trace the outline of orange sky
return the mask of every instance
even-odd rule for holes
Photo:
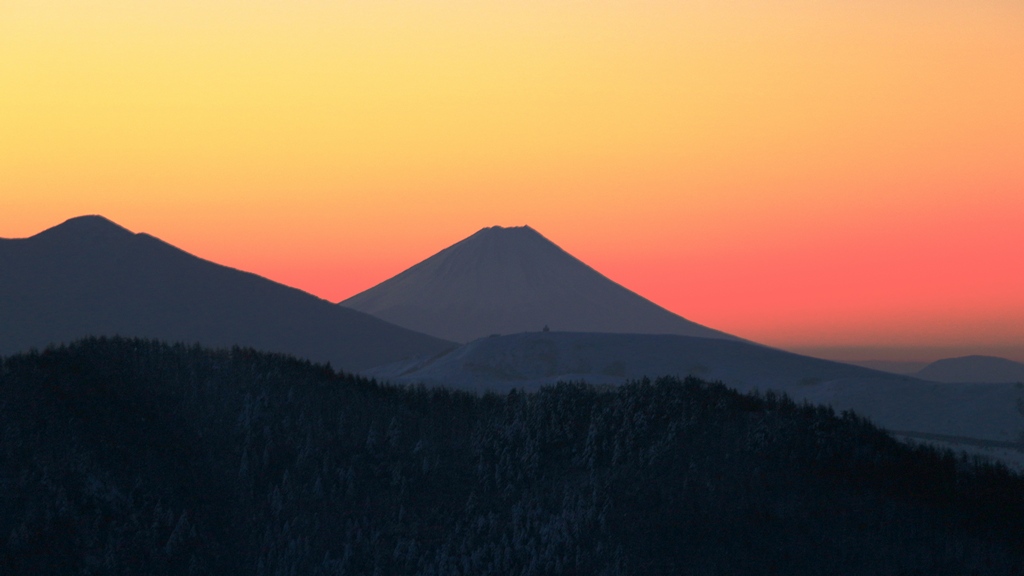
[[[523,0],[507,4],[462,1],[302,2],[7,0],[0,8],[0,237],[28,236],[77,214],[100,213],[135,231],[147,231],[191,252],[338,300],[369,287],[484,226],[529,224],[609,277],[690,319],[758,341],[785,347],[888,347],[995,353],[1024,359],[1024,7],[1010,0],[595,1]]]

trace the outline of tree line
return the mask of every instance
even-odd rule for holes
[[[390,386],[290,357],[245,349],[217,350],[138,339],[94,338],[0,360],[0,574],[249,574],[269,575],[634,574],[1020,574],[1024,561],[1024,478],[997,464],[923,446],[902,444],[858,415],[798,403],[778,394],[741,394],[720,383],[662,377],[608,389],[566,382],[531,393],[480,396],[438,388]]]

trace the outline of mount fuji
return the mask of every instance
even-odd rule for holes
[[[734,336],[695,323],[669,311],[614,282],[571,255],[528,226],[506,228],[496,226],[485,228],[378,285],[341,302],[342,306],[361,311],[406,328],[456,342],[467,342],[490,335],[541,331],[546,326],[555,331],[609,333],[666,334],[737,340]]]

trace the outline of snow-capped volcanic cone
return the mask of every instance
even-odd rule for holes
[[[546,326],[558,331],[615,333],[669,334],[730,339],[734,337],[687,320],[618,285],[571,255],[528,226],[507,228],[495,226],[480,231],[382,283],[342,302],[342,306],[365,312],[403,327],[450,340],[466,342],[489,335],[540,331]]]
[[[254,275],[200,259],[144,233],[135,234],[100,216],[88,216],[73,219],[27,239],[0,239],[0,354],[8,354],[89,336],[120,335],[227,347],[237,345],[292,354],[349,371],[449,349],[450,343],[394,325],[358,311],[342,308],[309,294]]]

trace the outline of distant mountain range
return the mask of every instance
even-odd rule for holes
[[[413,356],[438,353],[453,346],[449,342],[402,328],[356,310],[341,307],[301,291],[257,276],[200,259],[146,234],[135,234],[100,216],[78,217],[26,239],[0,239],[0,354],[8,354],[92,335],[124,335],[226,347],[236,345],[292,354],[320,362],[330,362],[338,369],[357,370]]]
[[[546,326],[555,331],[656,334],[671,334],[737,340],[734,336],[694,323],[667,310],[615,283],[574,257],[528,226],[507,228],[495,226],[483,229],[384,282],[341,302],[342,306],[368,313],[398,325],[449,340],[467,342],[490,335],[540,331]]]
[[[1009,383],[1024,382],[1024,364],[999,357],[975,355],[944,359],[934,362],[917,372],[915,376],[922,379],[940,382],[974,382]]]
[[[850,363],[855,365],[896,374],[912,376],[924,380],[953,383],[1011,383],[1024,382],[1024,364],[996,356],[970,355],[960,357],[946,358],[931,362],[897,361],[855,361]]]

